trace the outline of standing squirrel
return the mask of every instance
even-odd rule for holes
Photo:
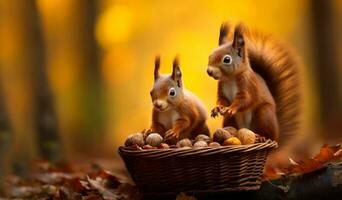
[[[235,28],[232,43],[228,42],[228,38],[230,26],[228,23],[223,23],[220,28],[219,47],[213,51],[209,58],[207,74],[218,81],[218,93],[217,106],[212,109],[211,116],[215,117],[219,114],[224,116],[223,126],[233,126],[237,128],[248,128],[260,135],[276,141],[281,144],[285,142],[299,130],[300,97],[299,64],[294,53],[288,49],[285,45],[275,41],[271,36],[248,30],[244,25],[238,24]]]
[[[155,59],[154,80],[153,88],[150,93],[153,105],[152,118],[152,124],[147,133],[156,132],[162,135],[167,140],[172,142],[185,138],[194,138],[199,134],[209,135],[209,130],[206,124],[206,111],[202,103],[198,98],[183,87],[182,78],[182,74],[179,65],[179,60],[177,56],[173,62],[173,70],[171,75],[159,75],[160,62],[160,58],[158,55]]]

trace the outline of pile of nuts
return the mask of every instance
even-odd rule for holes
[[[125,142],[125,147],[133,147],[139,149],[158,149],[181,148],[193,148],[216,147],[234,145],[244,145],[255,144],[257,135],[252,131],[246,128],[242,128],[237,130],[233,127],[229,126],[229,127],[220,128],[215,131],[212,140],[209,136],[201,134],[196,136],[195,140],[191,140],[186,138],[178,141],[176,145],[170,145],[166,143],[161,135],[157,133],[151,133],[145,138],[142,133],[136,133],[128,136]]]

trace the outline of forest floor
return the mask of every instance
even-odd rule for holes
[[[143,197],[138,191],[130,177],[125,167],[123,162],[119,156],[109,158],[83,159],[73,164],[61,164],[57,166],[45,161],[34,161],[30,169],[30,174],[24,178],[13,175],[7,177],[0,192],[0,199],[37,199],[41,200],[56,199],[74,199],[87,200],[102,199],[106,200],[127,199],[142,199]],[[339,199],[342,194],[342,149],[341,145],[327,146],[329,145],[323,145],[318,154],[312,158],[296,161],[289,159],[289,165],[285,168],[277,168],[266,166],[262,184],[260,190],[252,192],[211,194],[201,195],[180,193],[178,196],[169,197],[169,199],[185,200],[204,199],[224,199],[228,196],[234,199],[244,198],[255,199],[314,199],[328,197],[331,199]]]

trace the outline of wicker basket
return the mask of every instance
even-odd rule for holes
[[[119,152],[124,161],[127,168],[140,191],[145,194],[169,194],[181,192],[215,192],[230,191],[253,190],[259,189],[261,182],[261,178],[268,152],[272,148],[277,147],[277,143],[270,140],[266,140],[263,142],[250,145],[230,146],[183,149],[184,148],[164,149],[137,150],[129,147],[120,147]]]

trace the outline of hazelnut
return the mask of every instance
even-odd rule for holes
[[[186,138],[184,139],[183,139],[177,142],[177,147],[181,148],[182,147],[192,147],[192,143],[191,140],[190,140]]]
[[[152,133],[148,135],[146,139],[146,143],[154,147],[155,147],[159,146],[162,142],[163,140],[162,136],[157,133]]]
[[[160,149],[168,149],[171,147],[169,145],[165,143],[161,143],[158,147]]]
[[[202,134],[200,134],[196,136],[195,140],[198,141],[204,141],[208,143],[209,141],[210,143],[210,137],[206,135]]]
[[[125,142],[125,146],[128,146],[137,145],[141,147],[145,145],[144,138],[142,133],[134,133],[136,134],[132,134],[128,136]]]
[[[137,150],[141,150],[142,148],[136,144],[132,144],[134,145],[128,146],[131,148]]]
[[[155,149],[157,148],[152,146],[148,144],[146,145],[145,145],[141,148],[146,149]]]
[[[133,134],[132,134],[127,137],[125,142],[125,146],[129,146],[133,145],[133,141],[132,140]]]
[[[223,144],[224,146],[231,145],[241,145],[241,141],[236,137],[230,137],[229,139],[225,140]]]
[[[224,127],[223,129],[229,132],[232,136],[236,136],[237,132],[237,129],[232,126],[226,126],[228,127]]]
[[[222,128],[219,128],[214,132],[213,137],[213,141],[216,142],[220,143],[221,144],[226,140],[231,137],[233,136],[226,130]]]
[[[194,147],[197,148],[207,147],[208,146],[206,141],[198,140],[200,141],[198,141],[194,143]]]
[[[254,132],[246,128],[242,128],[240,129],[239,129],[236,136],[237,136],[242,143],[242,144],[246,145],[250,144],[254,144],[256,139],[256,136]]]
[[[219,147],[221,145],[217,142],[211,142],[209,145],[209,147]]]

